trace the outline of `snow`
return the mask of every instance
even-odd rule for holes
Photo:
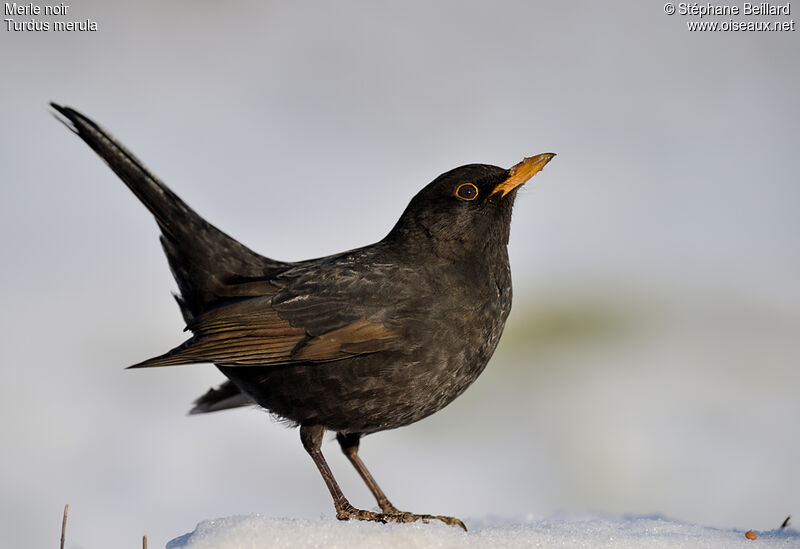
[[[755,541],[745,538],[745,530],[714,528],[675,521],[656,516],[613,517],[592,515],[572,516],[557,516],[545,519],[532,517],[516,522],[504,522],[497,519],[467,520],[469,533],[440,523],[382,524],[359,522],[342,522],[329,518],[315,520],[281,519],[250,515],[228,517],[200,522],[194,531],[174,539],[167,544],[167,549],[238,549],[280,547],[371,548],[481,548],[492,547],[515,548],[543,547],[554,548],[706,548],[771,547],[800,547],[800,532],[790,528],[755,533],[759,536]]]

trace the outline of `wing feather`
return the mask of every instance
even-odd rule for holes
[[[283,365],[301,362],[326,362],[342,359],[358,354],[376,352],[391,348],[399,337],[398,333],[375,319],[361,318],[317,335],[311,335],[305,328],[293,326],[289,321],[281,317],[276,309],[272,307],[269,297],[257,297],[243,300],[214,309],[194,319],[189,326],[195,335],[184,343],[165,354],[130,367],[137,368],[199,363],[212,363],[228,366],[254,366]]]

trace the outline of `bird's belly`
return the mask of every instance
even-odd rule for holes
[[[223,373],[262,406],[280,417],[299,424],[319,424],[333,431],[348,433],[368,433],[404,426],[419,420],[439,410],[451,402],[467,388],[484,369],[489,357],[467,356],[472,353],[459,352],[446,356],[411,356],[401,353],[378,353],[325,363],[308,363],[276,367],[220,367]]]

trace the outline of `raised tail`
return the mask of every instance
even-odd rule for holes
[[[178,301],[187,322],[213,305],[220,296],[214,291],[221,285],[249,279],[269,276],[285,269],[291,265],[261,256],[224,233],[203,219],[145,167],[141,162],[111,135],[92,120],[71,108],[51,103],[52,107],[66,119],[65,124],[91,147],[122,180],[154,216],[162,232],[161,241],[180,291]]]

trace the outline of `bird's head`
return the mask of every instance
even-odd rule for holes
[[[430,243],[441,255],[458,256],[507,245],[512,207],[519,187],[541,170],[556,154],[544,153],[523,160],[508,170],[492,165],[474,164],[458,167],[441,175],[419,192],[411,201],[387,239],[407,242],[413,246],[424,246]]]

